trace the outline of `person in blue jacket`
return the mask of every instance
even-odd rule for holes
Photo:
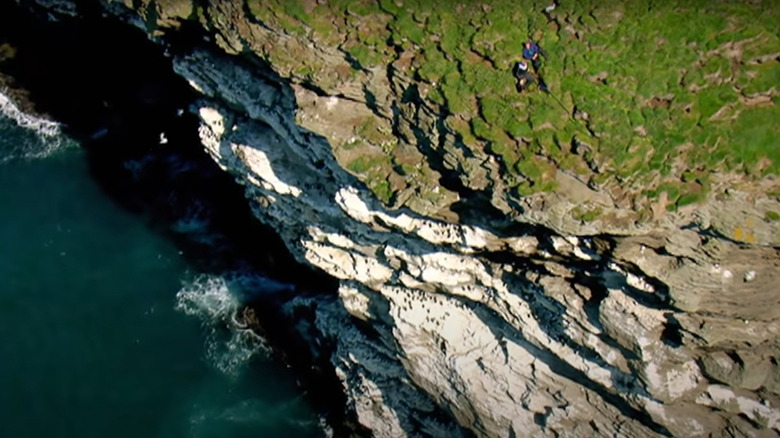
[[[546,52],[537,44],[532,41],[526,41],[523,46],[522,54],[524,59],[530,60],[534,69],[537,74],[540,67],[540,54],[546,58],[547,58]]]

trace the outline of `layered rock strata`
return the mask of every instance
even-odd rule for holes
[[[229,58],[198,50],[175,60],[175,69],[205,96],[199,108],[202,142],[218,163],[244,184],[258,218],[276,228],[297,255],[341,280],[338,300],[318,304],[314,325],[321,335],[337,344],[331,360],[361,421],[379,436],[425,435],[452,436],[461,428],[479,436],[622,436],[746,434],[779,430],[778,391],[776,293],[780,262],[775,248],[742,245],[692,229],[659,229],[631,236],[572,236],[530,224],[503,231],[430,219],[409,211],[388,211],[333,159],[327,139],[296,124],[297,101],[304,93],[277,81],[272,73],[244,67]],[[342,112],[339,100],[323,97],[315,104],[335,113]],[[438,406],[455,420],[428,416]],[[291,306],[311,306],[302,299]]]
[[[359,421],[377,436],[776,436],[780,431],[780,369],[778,361],[780,253],[778,224],[763,219],[763,211],[776,208],[776,198],[732,192],[732,196],[666,216],[651,224],[625,220],[629,215],[609,198],[562,171],[559,178],[565,194],[532,196],[518,202],[490,182],[498,167],[487,157],[470,157],[458,148],[431,108],[403,100],[405,76],[384,71],[363,71],[331,83],[308,84],[252,55],[267,44],[299,46],[306,43],[280,30],[245,21],[241,7],[226,1],[210,5],[214,39],[221,48],[173,46],[174,69],[204,96],[193,110],[201,117],[200,140],[218,164],[246,187],[247,197],[258,219],[276,229],[298,260],[314,265],[340,280],[338,298],[296,298],[285,307],[291,318],[305,308],[314,315],[296,324],[315,352],[327,354]],[[334,157],[334,145],[363,140],[354,136],[354,123],[362,123],[369,116],[387,124],[413,160],[437,154],[441,161],[481,163],[486,180],[484,189],[453,191],[438,185],[415,185],[401,206],[387,207]],[[569,212],[584,200],[612,210],[614,221],[576,221]],[[301,49],[335,71],[346,62],[343,53],[315,42]],[[144,21],[121,3],[111,2],[105,10],[149,30],[149,16]],[[172,10],[161,1],[158,12]]]

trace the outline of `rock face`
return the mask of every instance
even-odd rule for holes
[[[258,219],[276,228],[295,257],[341,279],[338,298],[296,298],[285,307],[292,320],[301,308],[313,311],[313,317],[298,322],[302,336],[312,340],[312,350],[327,354],[359,421],[377,436],[621,436],[777,436],[780,432],[780,313],[780,256],[778,223],[764,218],[764,211],[779,210],[776,198],[731,190],[731,195],[645,223],[629,221],[630,211],[613,204],[611,198],[563,172],[557,177],[563,192],[514,200],[498,188],[486,199],[498,164],[457,147],[430,107],[402,104],[405,77],[380,70],[362,70],[351,76],[337,73],[349,62],[341,51],[247,19],[240,5],[215,1],[205,12],[217,47],[201,42],[184,47],[149,27],[154,19],[172,25],[194,13],[187,2],[157,2],[140,10],[157,18],[138,17],[129,2],[104,4],[106,11],[153,32],[153,38],[172,45],[174,69],[203,95],[195,110],[201,119],[200,136],[206,151],[244,187]],[[345,169],[350,142],[364,141],[353,129],[369,120],[395,134],[393,148],[406,150],[409,162],[427,162],[429,155],[482,167],[484,191],[453,191],[425,179],[400,190],[404,202],[389,206],[376,198],[375,181],[360,180]],[[309,83],[255,56],[266,44],[294,48],[334,72],[330,82]],[[580,201],[598,204],[612,212],[612,221],[577,220],[569,213]],[[442,175],[446,168],[422,167],[418,175]],[[375,147],[388,147],[383,137],[372,141]]]

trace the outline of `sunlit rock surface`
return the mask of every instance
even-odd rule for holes
[[[556,179],[560,191],[517,198],[507,195],[495,158],[462,150],[437,120],[433,108],[401,105],[410,75],[364,68],[351,74],[348,59],[327,41],[313,41],[249,19],[235,3],[213,2],[206,17],[196,15],[188,2],[153,2],[143,9],[133,2],[108,2],[105,10],[149,31],[151,37],[165,44],[185,17],[209,22],[211,40],[171,47],[174,67],[203,97],[192,111],[199,114],[201,143],[220,166],[242,184],[258,219],[274,227],[297,258],[341,280],[338,296],[330,299],[298,298],[286,306],[292,320],[298,308],[312,309],[314,317],[295,326],[315,351],[326,352],[354,413],[377,436],[634,436],[776,436],[780,431],[780,370],[778,366],[780,229],[765,213],[780,209],[776,198],[737,190],[694,207],[660,214],[651,221],[636,221],[633,210],[614,202],[611,196],[562,171]],[[352,143],[365,143],[359,154],[391,148],[420,170],[405,183],[386,173],[380,180],[355,176]],[[289,67],[258,56],[269,45],[284,46],[291,55],[316,60],[319,75],[309,83]],[[431,154],[468,168],[468,190],[454,191],[440,184],[442,169],[426,166]],[[591,222],[571,213],[581,203],[598,206],[604,216]],[[381,134],[372,139],[355,128],[369,123]],[[394,203],[380,198],[385,181],[393,192]]]

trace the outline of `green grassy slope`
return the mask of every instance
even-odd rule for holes
[[[731,173],[748,182],[780,174],[780,47],[780,6],[770,1],[744,2],[702,0],[608,2],[563,0],[548,20],[541,12],[548,2],[497,0],[479,2],[442,0],[332,0],[327,2],[276,0],[248,0],[247,6],[256,19],[284,27],[289,33],[339,46],[352,57],[356,69],[388,66],[403,56],[406,72],[422,85],[421,101],[444,112],[446,124],[470,148],[494,155],[503,163],[504,179],[519,195],[555,190],[555,168],[566,169],[603,188],[629,198],[638,210],[665,191],[669,209],[699,201],[710,191],[713,173]],[[538,92],[517,94],[510,68],[520,57],[522,42],[531,36],[550,54],[541,71],[554,96]],[[297,73],[316,75],[316,71],[302,66]]]

